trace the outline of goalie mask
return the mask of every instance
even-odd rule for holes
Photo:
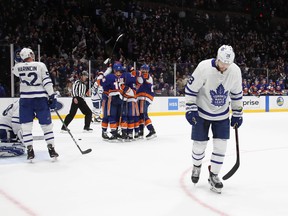
[[[22,60],[24,60],[31,57],[34,61],[35,60],[35,56],[33,51],[29,48],[23,48],[20,52],[20,56]]]
[[[234,62],[235,54],[232,47],[228,45],[223,45],[218,49],[217,56],[217,60],[216,58],[217,62],[219,59],[222,63],[226,64],[230,64],[229,65],[233,63]]]

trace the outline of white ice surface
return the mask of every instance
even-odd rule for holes
[[[0,216],[7,216],[110,216],[181,216],[202,215],[206,216],[220,215],[243,216],[288,216],[288,189],[287,185],[288,145],[288,128],[287,123],[288,113],[244,113],[244,122],[239,131],[241,158],[240,168],[230,179],[223,181],[224,187],[221,195],[211,192],[207,181],[209,160],[212,148],[211,140],[208,145],[199,182],[195,187],[192,183],[190,177],[192,166],[191,154],[192,142],[190,138],[191,129],[184,116],[152,117],[158,137],[152,140],[143,140],[127,143],[110,143],[101,140],[101,128],[99,124],[91,124],[94,133],[82,133],[84,119],[74,119],[69,126],[79,146],[84,150],[91,148],[92,152],[86,155],[82,155],[69,135],[60,133],[61,122],[54,119],[54,127],[56,143],[56,149],[60,155],[58,162],[52,162],[48,155],[45,142],[41,140],[35,141],[34,146],[36,157],[33,164],[26,162],[26,155],[14,158],[0,159]],[[231,138],[228,143],[227,153],[220,176],[224,175],[231,169],[235,162],[235,140],[233,128],[231,130]],[[37,122],[34,122],[33,136],[43,135]]]

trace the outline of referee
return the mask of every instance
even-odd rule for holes
[[[84,98],[86,94],[86,85],[85,83],[88,78],[88,73],[85,71],[83,71],[80,76],[80,79],[76,81],[75,82],[72,87],[72,95],[73,97],[69,113],[65,118],[64,123],[67,127],[73,119],[77,112],[78,108],[79,108],[81,112],[85,115],[85,120],[84,131],[87,132],[92,132],[93,130],[90,126],[91,121],[92,117],[92,112],[91,110],[85,101]],[[65,132],[66,130],[65,126],[63,124],[61,130]]]

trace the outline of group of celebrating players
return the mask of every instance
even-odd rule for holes
[[[145,138],[150,139],[156,137],[156,133],[148,114],[148,108],[154,99],[153,84],[153,80],[149,73],[149,67],[146,63],[141,66],[139,71],[134,69],[133,67],[124,68],[120,62],[116,62],[104,72],[99,72],[97,79],[93,87],[94,91],[93,94],[98,100],[101,99],[102,117],[102,139],[113,142],[118,140],[125,141],[130,141],[143,138],[145,125],[149,131]],[[97,103],[97,99],[95,101],[92,96],[93,105],[99,109],[100,107]],[[96,109],[94,109],[94,113],[99,114]],[[108,128],[110,128],[110,133],[108,133]]]

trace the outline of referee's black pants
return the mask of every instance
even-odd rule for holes
[[[78,108],[79,108],[81,112],[85,115],[85,123],[84,128],[90,128],[90,124],[92,119],[92,112],[91,110],[83,98],[79,97],[76,97],[78,101],[77,105],[74,101],[74,97],[72,100],[71,107],[69,113],[65,118],[64,122],[67,127],[69,127],[68,126],[75,116],[77,112]],[[61,127],[64,128],[64,127],[65,126]]]

